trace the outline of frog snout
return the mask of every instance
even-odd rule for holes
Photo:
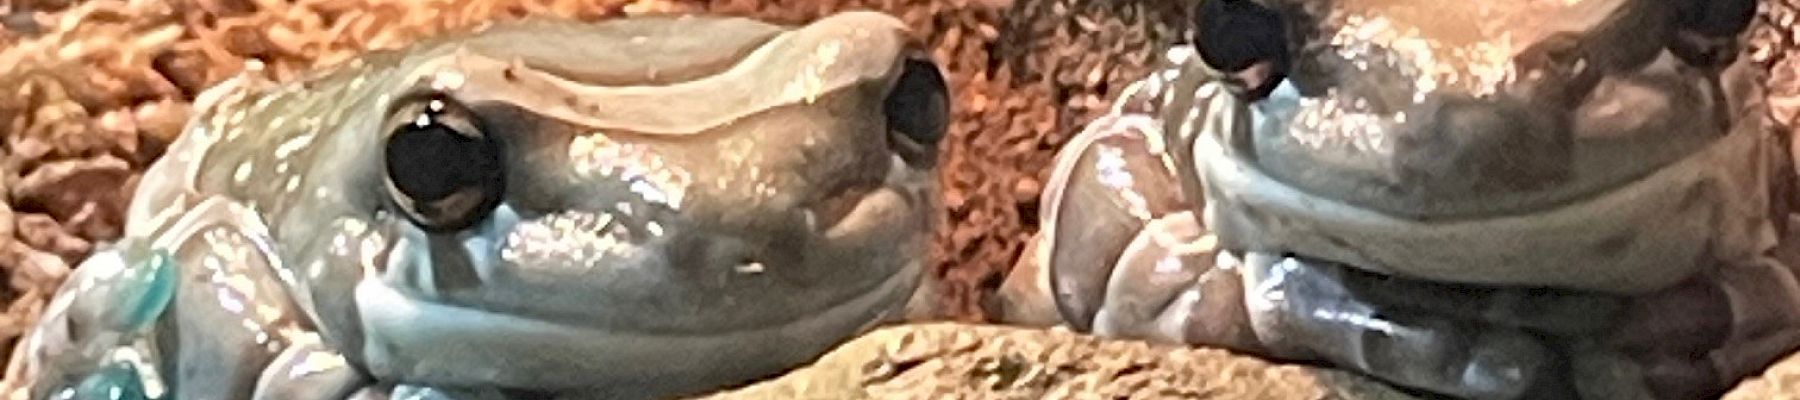
[[[1568,178],[1571,173],[1573,158],[1573,137],[1567,128],[1566,111],[1549,110],[1519,101],[1504,98],[1479,100],[1465,97],[1438,96],[1416,106],[1407,114],[1415,119],[1400,127],[1394,140],[1393,172],[1402,187],[1414,187],[1427,193],[1457,194],[1525,191],[1556,184]]]

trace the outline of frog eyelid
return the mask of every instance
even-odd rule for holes
[[[457,133],[476,138],[486,135],[482,128],[473,121],[473,111],[450,93],[421,86],[404,92],[388,104],[384,112],[384,122],[381,126],[382,134],[390,133],[403,124],[419,124],[418,120],[428,109],[451,118],[441,118],[433,121],[450,126]]]
[[[468,103],[496,102],[514,104],[540,115],[593,129],[630,131],[646,135],[684,136],[697,134],[732,122],[751,114],[789,104],[804,104],[833,91],[863,85],[874,79],[889,78],[893,63],[909,39],[903,24],[877,12],[839,14],[775,36],[720,72],[685,81],[652,85],[591,84],[508,59],[502,54],[484,54],[446,50],[419,61],[406,78],[430,82],[445,76],[454,95]],[[668,107],[662,98],[712,98],[683,107]],[[745,85],[770,88],[766,90],[737,90]]]

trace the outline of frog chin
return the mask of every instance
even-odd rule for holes
[[[1379,272],[1447,282],[1557,287],[1636,295],[1672,286],[1713,260],[1749,260],[1759,253],[1770,229],[1765,213],[1767,202],[1755,173],[1766,159],[1759,142],[1763,137],[1755,124],[1742,124],[1729,134],[1675,162],[1638,179],[1562,205],[1525,214],[1451,220],[1418,219],[1399,216],[1310,192],[1267,174],[1252,161],[1234,155],[1230,146],[1216,135],[1205,135],[1196,142],[1196,158],[1206,163],[1200,171],[1208,185],[1205,224],[1216,231],[1223,247],[1259,251],[1294,252]]]
[[[773,325],[698,333],[655,333],[581,325],[418,299],[376,279],[365,279],[355,288],[355,300],[360,312],[366,340],[364,359],[375,376],[407,382],[458,386],[474,384],[540,390],[564,390],[592,393],[597,390],[626,390],[605,397],[663,397],[711,390],[774,374],[810,361],[841,341],[897,314],[917,283],[918,273],[890,274],[879,286],[816,312]],[[917,270],[916,260],[907,270]]]

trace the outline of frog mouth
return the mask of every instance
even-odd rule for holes
[[[692,275],[691,263],[672,258],[708,253],[729,236],[669,234],[670,239],[639,242],[629,248],[639,257],[625,257],[585,270],[581,261],[555,264],[576,269],[560,275],[557,268],[533,269],[531,264],[493,262],[505,244],[491,239],[534,221],[523,221],[505,204],[477,232],[428,255],[416,250],[430,238],[412,233],[400,240],[381,279],[366,279],[354,290],[365,333],[368,365],[377,375],[424,383],[488,383],[495,386],[589,391],[608,387],[654,388],[658,385],[677,385],[667,390],[725,385],[796,367],[864,329],[897,316],[921,278],[919,260],[909,246],[897,244],[919,236],[893,227],[898,218],[918,218],[930,173],[901,167],[873,186],[849,182],[827,192],[806,229],[826,250],[807,266],[822,271],[800,283],[784,282],[778,271],[733,275],[731,281],[721,281],[719,275]],[[444,286],[445,261],[476,264],[469,287]],[[860,262],[867,274],[843,274],[845,266],[831,261]],[[471,254],[466,261],[444,256],[446,247],[461,247],[450,254]],[[671,375],[683,377],[677,384],[661,378]]]
[[[597,390],[613,387],[633,387],[641,391],[630,397],[679,395],[698,387],[722,387],[775,373],[806,363],[841,340],[896,312],[917,283],[918,274],[892,274],[878,285],[846,301],[779,325],[706,334],[650,334],[571,325],[539,319],[414,299],[378,281],[364,280],[354,290],[366,333],[368,368],[380,377],[402,377],[411,383],[464,385],[479,381],[503,387]],[[679,383],[670,383],[668,376],[682,376]]]
[[[1296,253],[1389,274],[1458,283],[1559,287],[1631,294],[1664,288],[1695,273],[1705,256],[1739,260],[1757,253],[1767,226],[1767,195],[1757,188],[1764,174],[1743,171],[1763,171],[1771,156],[1758,145],[1762,137],[1754,124],[1743,124],[1704,147],[1645,176],[1571,202],[1526,213],[1447,220],[1407,217],[1316,194],[1272,176],[1217,134],[1201,135],[1194,148],[1207,189],[1206,225],[1213,228],[1224,247],[1276,253]]]

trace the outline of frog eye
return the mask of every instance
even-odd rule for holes
[[[499,142],[483,133],[481,121],[467,109],[449,98],[436,94],[402,101],[390,115],[389,132],[385,145],[385,165],[388,193],[410,220],[431,231],[451,231],[463,229],[484,218],[499,202],[504,186],[504,173]]]
[[[1669,51],[1691,65],[1710,66],[1723,66],[1734,62],[1738,54],[1737,35],[1749,26],[1757,13],[1757,2],[1753,0],[1689,0],[1682,3],[1676,17],[1679,28],[1669,44]]]
[[[949,98],[946,81],[936,65],[928,60],[920,58],[909,58],[904,63],[902,73],[884,101],[883,110],[886,117],[891,142],[904,159],[912,164],[934,162],[936,145],[946,133],[949,122]]]
[[[1193,43],[1203,60],[1213,68],[1237,75],[1248,83],[1255,100],[1265,96],[1287,75],[1290,63],[1287,45],[1286,27],[1279,13],[1249,0],[1225,0],[1221,1],[1204,1],[1194,15]]]

